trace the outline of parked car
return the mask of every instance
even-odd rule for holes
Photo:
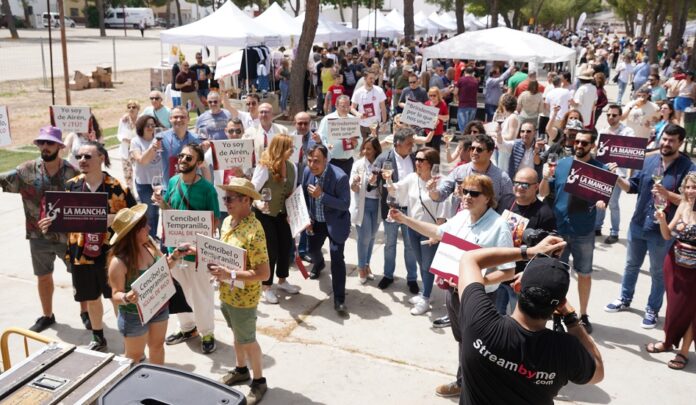
[[[45,12],[42,15],[42,23],[44,28],[48,27],[50,22],[51,27],[57,28],[60,27],[60,18],[59,13],[53,12],[49,13]],[[66,27],[74,28],[76,25],[75,21],[65,15],[64,19]]]

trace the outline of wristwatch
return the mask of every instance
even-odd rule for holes
[[[523,260],[529,260],[528,253],[527,255],[528,246],[526,245],[521,245],[520,248],[520,253]]]
[[[573,311],[563,316],[562,320],[565,326],[568,328],[572,327],[580,323],[580,320],[575,311]]]

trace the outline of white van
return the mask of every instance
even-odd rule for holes
[[[47,13],[49,12],[45,12],[41,14],[42,27],[47,28],[50,22],[51,27],[55,27],[56,28],[60,26],[60,20],[59,13],[53,12]],[[66,16],[64,18],[66,27],[74,28],[76,26],[75,21],[70,18]]]
[[[106,28],[123,28],[125,23],[125,27],[139,28],[140,22],[144,21],[146,28],[150,28],[155,26],[155,22],[153,10],[149,8],[127,8],[114,8],[107,10],[106,15],[104,20]]]

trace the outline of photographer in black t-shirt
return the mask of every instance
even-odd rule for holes
[[[570,277],[567,265],[545,254],[560,253],[566,244],[560,237],[548,236],[535,246],[515,248],[484,248],[465,252],[461,259],[459,274],[461,345],[461,364],[463,381],[460,404],[553,404],[553,398],[569,380],[577,384],[594,384],[600,382],[604,375],[603,363],[598,349],[583,327],[574,311],[566,300]],[[494,267],[504,263],[532,258],[515,287],[520,293],[518,304],[511,316],[502,316],[496,310],[494,304],[485,294],[481,269]],[[560,333],[547,329],[546,324],[555,309],[561,313],[568,332]]]

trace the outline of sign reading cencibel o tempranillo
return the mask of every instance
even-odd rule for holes
[[[100,233],[107,232],[108,204],[107,197],[107,193],[99,192],[73,192],[47,191],[45,194],[45,216],[54,219],[48,231],[64,233],[69,232]]]
[[[570,173],[565,184],[564,191],[584,200],[594,203],[599,200],[608,203],[616,183],[618,176],[608,171],[574,159],[571,168]]]
[[[633,169],[642,169],[645,156],[645,150],[648,143],[648,139],[644,138],[605,134],[601,134],[599,140],[599,145],[597,149],[597,160],[603,163],[616,163],[619,167]]]

